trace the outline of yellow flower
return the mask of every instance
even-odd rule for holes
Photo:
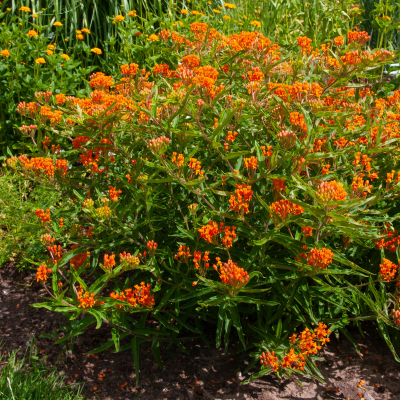
[[[66,41],[68,41],[68,38],[63,39]]]
[[[91,51],[96,54],[101,55],[102,53],[101,49],[94,47],[96,48],[92,48]]]
[[[60,56],[65,60],[69,60],[71,58],[66,54],[61,54]]]
[[[77,35],[76,38],[82,40],[84,39],[84,35],[80,33],[80,34]]]
[[[89,29],[85,28],[84,27],[81,31],[84,33],[89,34],[91,33]]]
[[[38,14],[34,14],[33,13],[32,18],[38,18]]]
[[[23,6],[19,9],[19,10],[23,12],[31,12],[31,9],[29,7]]]
[[[185,9],[183,9],[179,12],[182,14],[187,15],[188,13],[189,12]]]
[[[61,22],[57,21],[53,23],[53,26],[60,27],[64,25],[61,23]]]
[[[193,12],[192,10],[190,14],[195,15],[201,15],[201,13],[195,10],[193,10]]]
[[[257,27],[261,27],[261,23],[258,21],[254,21],[250,24],[256,26]]]
[[[226,8],[235,9],[236,7],[234,4],[230,3],[224,3],[224,5]]]
[[[47,49],[54,50],[55,48],[55,46],[51,44],[50,43],[47,47],[49,48]]]
[[[230,16],[226,15],[225,16],[224,14],[223,19],[229,20],[230,18]]]
[[[136,11],[133,10],[129,12],[128,15],[128,16],[135,17],[137,16]]]
[[[77,34],[81,34],[83,32],[81,30],[77,30],[76,33]]]
[[[10,53],[7,49],[3,50],[2,50],[0,54],[5,57],[7,57],[11,54]]]
[[[47,49],[46,54],[50,56],[53,55],[53,51],[49,50],[48,51]]]
[[[115,17],[115,21],[119,22],[124,20],[125,19],[122,15],[118,15]]]
[[[219,14],[221,11],[216,9],[211,10],[215,13]]]
[[[37,37],[38,35],[39,34],[35,31],[34,30],[30,30],[27,34],[28,37]]]
[[[148,39],[149,40],[154,42],[155,41],[159,41],[159,37],[157,35],[153,34],[151,34]]]
[[[38,64],[45,64],[46,62],[44,58],[39,58],[34,61]]]

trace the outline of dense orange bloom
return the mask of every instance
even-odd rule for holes
[[[253,156],[249,158],[244,158],[244,167],[247,168],[254,170],[258,169],[257,168],[258,161],[256,157]]]
[[[53,259],[53,263],[55,264],[61,260],[63,255],[62,253],[62,249],[60,245],[55,245],[51,246],[48,246],[47,248],[51,255]]]
[[[263,153],[263,156],[267,156],[268,157],[272,156],[273,152],[272,150],[272,146],[261,146],[261,149]]]
[[[312,49],[311,45],[312,41],[313,40],[304,36],[300,36],[298,37],[297,38],[297,43],[299,47],[300,47],[303,54],[308,53],[310,53]]]
[[[324,181],[319,185],[316,193],[321,202],[326,203],[333,201],[344,200],[347,196],[347,192],[345,191],[341,182],[332,181],[328,182]]]
[[[132,307],[136,307],[139,305],[143,307],[151,307],[155,304],[154,297],[150,292],[151,287],[150,284],[145,285],[145,283],[141,281],[140,285],[135,285],[133,289],[127,289],[119,293],[112,292],[110,295],[111,298],[118,300],[127,302]],[[119,305],[120,309],[123,305]]]
[[[48,276],[52,271],[49,267],[48,269],[46,264],[44,264],[38,267],[36,275],[36,280],[39,282],[44,283],[47,281],[48,277]]]
[[[205,240],[209,243],[218,244],[218,235],[223,229],[223,223],[220,223],[220,227],[219,228],[217,223],[212,221],[209,221],[207,225],[202,226],[198,231],[200,234],[200,238]]]
[[[97,305],[95,299],[94,300],[95,294],[93,293],[85,292],[83,295],[83,289],[81,286],[78,290],[78,292],[77,299],[79,303],[78,307],[82,307],[84,309],[88,308],[92,308],[95,305]]]
[[[225,284],[230,286],[234,289],[239,289],[243,287],[249,279],[249,275],[244,269],[237,266],[237,263],[235,263],[230,260],[226,263],[221,263],[218,257],[217,259],[218,265],[213,265],[214,269],[215,269],[219,272],[221,281]],[[217,270],[219,266],[219,271]]]
[[[35,31],[34,30],[30,30],[27,34],[28,37],[37,37],[38,35],[39,34]]]
[[[334,39],[334,43],[335,45],[340,47],[341,46],[342,46],[344,42],[344,38],[343,36],[339,36]]]
[[[116,265],[115,258],[115,254],[110,254],[112,255],[105,254],[104,257],[104,268],[106,268],[108,270],[112,270],[112,268]]]
[[[370,37],[367,32],[363,31],[349,31],[348,34],[348,43],[358,42],[359,45],[362,45],[369,41]]]
[[[302,229],[303,234],[307,237],[307,236],[311,236],[312,234],[313,229],[314,228],[310,227],[303,226]]]
[[[191,158],[189,163],[189,167],[193,172],[194,170],[195,175],[200,175],[201,178],[205,177],[204,176],[204,171],[201,170],[201,162],[194,158]]]
[[[341,56],[341,59],[344,64],[349,66],[352,65],[356,66],[357,65],[361,63],[361,56],[360,58],[359,53],[357,50],[346,53],[344,56]]]
[[[77,270],[83,265],[90,255],[90,252],[84,252],[74,256],[70,261],[70,265],[76,270]],[[71,248],[71,250],[73,250],[79,247],[78,245],[73,245]]]
[[[184,164],[184,158],[183,154],[178,154],[175,152],[173,152],[173,156],[171,160],[174,163],[179,167],[183,166]]]
[[[228,131],[228,133],[225,139],[228,141],[232,142],[233,143],[235,139],[238,134],[238,132],[234,131]]]
[[[113,85],[114,81],[112,77],[111,76],[107,76],[103,73],[102,72],[98,72],[93,74],[90,76],[90,86],[96,90],[107,90]]]
[[[139,69],[139,65],[134,63],[129,63],[131,64],[128,64],[120,66],[121,71],[123,75],[128,76],[135,76]]]
[[[380,274],[384,280],[390,281],[394,278],[397,271],[398,266],[391,261],[383,257],[383,261],[381,265],[380,263]]]
[[[200,60],[196,55],[192,54],[185,56],[182,60],[182,64],[188,68],[193,69],[200,66]]]
[[[152,241],[148,241],[146,246],[149,252],[150,256],[154,257],[158,246],[158,244],[153,241],[155,240],[150,240]]]
[[[122,192],[122,190],[116,190],[116,188],[112,186],[109,186],[109,195],[111,200],[115,202],[118,201],[118,197]]]
[[[326,269],[328,265],[332,263],[334,253],[330,250],[324,247],[320,249],[314,248],[308,253],[308,259],[307,264],[311,266],[314,270]]]
[[[195,251],[194,254],[193,260],[195,269],[199,270],[200,274],[205,277],[208,267],[209,269],[209,260],[210,262],[209,256],[209,252],[207,251],[205,252],[203,258],[200,251]]]
[[[234,239],[236,239],[237,236],[235,232],[236,228],[235,226],[230,227],[225,227],[224,230],[224,237],[222,238],[222,242],[226,248],[228,248],[232,247]]]
[[[300,206],[296,204],[289,201],[290,200],[281,199],[271,204],[271,210],[277,215],[284,221],[286,221],[290,216],[295,215],[302,214],[305,210]]]
[[[271,354],[268,350],[266,353],[264,352],[261,354],[260,359],[261,364],[264,364],[265,367],[270,367],[275,371],[277,371],[280,365],[278,361],[278,357],[276,357],[274,351],[271,352]]]
[[[35,212],[36,215],[38,219],[45,223],[47,222],[51,222],[50,215],[50,210],[48,209],[45,211],[41,209],[37,209]]]
[[[249,211],[249,203],[252,199],[253,192],[250,185],[242,184],[237,184],[236,186],[235,195],[231,195],[229,202],[231,209],[235,211],[235,212],[243,217],[245,212],[247,214]]]

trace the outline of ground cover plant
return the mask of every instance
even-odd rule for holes
[[[261,361],[261,371],[252,378],[271,372],[290,374],[294,371],[320,376],[312,361],[332,331],[341,331],[355,343],[345,326],[372,319],[398,360],[387,330],[398,328],[398,234],[396,230],[399,171],[398,154],[400,91],[391,93],[385,98],[376,97],[364,77],[367,72],[378,71],[395,56],[391,51],[364,49],[370,35],[361,31],[352,31],[316,48],[308,37],[298,36],[294,50],[284,50],[256,30],[225,35],[203,22],[194,21],[177,30],[165,29],[149,36],[141,45],[158,53],[158,63],[147,70],[134,62],[120,66],[120,73],[112,77],[99,72],[90,76],[91,95],[85,98],[40,91],[32,102],[18,104],[18,110],[29,122],[19,128],[30,139],[36,154],[8,158],[7,165],[12,171],[60,193],[64,199],[60,210],[39,209],[35,212],[49,256],[38,269],[37,278],[49,292],[49,301],[35,305],[66,314],[71,319],[71,330],[60,342],[81,334],[88,325],[107,323],[113,327],[113,339],[94,351],[132,349],[139,380],[138,347],[148,341],[161,368],[159,345],[164,341],[184,349],[182,337],[190,332],[204,337],[203,320],[215,325],[217,346],[235,339],[254,358],[249,369]],[[157,330],[148,323],[150,318],[158,322]]]
[[[82,386],[78,385],[66,385],[59,373],[55,368],[50,368],[43,361],[39,361],[37,354],[37,350],[33,344],[28,353],[18,359],[17,350],[5,356],[3,351],[0,354],[0,394],[4,400],[26,399],[45,400],[75,400],[84,399],[82,393]]]

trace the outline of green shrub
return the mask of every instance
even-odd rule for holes
[[[19,269],[27,268],[32,263],[43,258],[44,250],[39,240],[36,217],[32,216],[31,209],[44,208],[53,208],[61,196],[57,192],[47,190],[41,185],[25,179],[6,170],[0,176],[0,267],[5,263],[11,261],[16,261],[16,267]]]

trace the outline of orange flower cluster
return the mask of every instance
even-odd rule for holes
[[[114,81],[112,77],[108,76],[101,72],[96,72],[90,76],[90,86],[96,90],[104,91],[102,90],[109,90],[109,89],[114,83]]]
[[[178,250],[178,254],[175,254],[174,256],[177,261],[181,263],[188,263],[189,259],[193,256],[190,253],[190,248],[185,246],[186,245],[180,245]]]
[[[380,265],[380,274],[384,280],[390,281],[395,277],[398,267],[398,266],[391,261],[383,257],[383,261]]]
[[[385,242],[385,239],[381,239],[374,241],[376,242],[376,246],[378,250],[381,250],[382,248],[394,253],[397,249],[400,244],[400,235],[398,235],[398,231],[385,230],[382,234],[387,234],[390,239],[391,240],[389,240]]]
[[[286,187],[284,179],[273,179],[272,183],[273,185],[273,190],[277,192],[278,193],[282,191],[285,191],[287,187]]]
[[[272,146],[261,146],[261,149],[263,153],[263,156],[269,157],[272,156],[273,152],[272,150]]]
[[[145,282],[141,282],[140,285],[135,285],[133,289],[127,289],[119,293],[112,292],[110,295],[111,298],[121,301],[125,301],[132,307],[137,307],[138,305],[144,307],[151,307],[155,304],[154,297],[150,291],[151,287],[150,284],[145,285]],[[119,304],[119,308],[123,307]]]
[[[230,204],[230,208],[242,217],[249,212],[249,202],[252,200],[253,192],[250,185],[242,184],[236,184],[235,195],[231,195],[229,202]]]
[[[54,245],[52,246],[48,246],[47,248],[51,255],[53,259],[53,263],[55,264],[61,260],[62,258],[62,249],[60,245]]]
[[[51,222],[50,215],[50,210],[48,209],[45,211],[41,209],[37,209],[35,212],[36,215],[38,219],[42,221],[43,223],[50,222]]]
[[[115,202],[118,201],[118,197],[122,192],[122,190],[116,190],[116,188],[112,186],[109,186],[109,195],[111,200]]]
[[[180,167],[184,165],[184,158],[183,154],[178,154],[175,152],[173,152],[173,156],[171,160],[176,166]]]
[[[100,157],[100,153],[96,153],[92,150],[88,150],[85,154],[80,154],[80,160],[83,165],[88,167],[88,171],[96,173],[97,172],[101,172],[98,168],[98,162]]]
[[[206,272],[209,267],[209,260],[210,262],[209,256],[209,252],[207,251],[205,252],[203,257],[202,258],[202,253],[199,251],[194,251],[194,255],[193,260],[195,269],[199,270],[201,275],[204,276],[206,275]]]
[[[316,194],[319,199],[322,203],[327,203],[333,201],[345,200],[347,196],[347,192],[345,191],[341,182],[332,181],[328,182],[324,180],[318,187]]]
[[[263,352],[260,357],[261,364],[274,370],[290,368],[296,370],[303,370],[307,359],[310,355],[314,355],[323,348],[321,347],[331,340],[327,337],[331,332],[324,323],[319,323],[318,327],[316,327],[313,333],[307,328],[298,335],[294,334],[290,337],[291,347],[289,351],[280,362],[273,352]]]
[[[324,247],[320,249],[314,248],[306,255],[308,259],[307,264],[310,266],[316,271],[320,270],[321,269],[327,269],[327,266],[331,264],[333,259],[334,254],[331,250]]]
[[[284,223],[290,216],[302,214],[305,210],[300,206],[285,199],[281,199],[271,204],[271,210],[282,219]],[[270,216],[273,217],[272,213]]]
[[[195,76],[192,82],[206,89],[211,96],[215,95],[214,88],[215,84],[219,74],[217,70],[213,66],[205,65],[207,66],[200,67],[195,69]]]
[[[363,31],[349,31],[348,34],[348,42],[349,44],[355,42],[362,46],[363,45],[370,40],[370,37],[367,32]]]
[[[40,240],[43,245],[47,247],[53,245],[55,241],[55,238],[50,235],[51,234],[46,233],[46,234],[41,235]]]
[[[312,234],[313,229],[314,228],[310,227],[303,226],[302,229],[302,231],[305,237],[311,236]]]
[[[279,83],[270,82],[268,86],[269,90],[286,102],[290,99],[293,101],[299,101],[303,99],[317,99],[321,98],[323,87],[316,82],[311,83],[307,82],[300,82],[296,81],[293,85],[286,84],[277,82]]]
[[[70,265],[76,270],[77,270],[83,265],[90,255],[90,252],[84,252],[74,256],[70,261]],[[78,245],[73,245],[71,248],[71,250],[73,250],[79,247]]]
[[[164,136],[160,136],[162,137],[151,139],[149,140],[148,147],[152,152],[157,153],[161,151],[162,150],[164,151],[170,140],[170,139]]]
[[[200,239],[206,240],[208,244],[209,243],[218,244],[218,235],[223,229],[223,223],[220,223],[220,227],[219,228],[217,223],[212,221],[209,221],[206,225],[202,226],[198,231],[200,234]]]
[[[129,77],[135,76],[137,73],[139,69],[139,65],[134,63],[129,63],[131,64],[128,64],[120,66],[121,72],[124,76]]]
[[[308,54],[310,53],[312,49],[311,45],[312,41],[313,40],[304,36],[300,36],[298,37],[297,38],[297,43],[300,48],[301,48],[302,54]]]
[[[189,167],[195,174],[196,175],[200,175],[200,179],[204,177],[204,171],[201,170],[201,162],[194,158],[190,158]]]
[[[249,275],[244,269],[237,266],[237,263],[235,263],[230,260],[226,263],[222,263],[219,257],[216,258],[217,264],[213,264],[213,268],[219,273],[221,281],[225,284],[230,286],[234,289],[239,289],[243,287],[249,279]]]
[[[339,36],[333,39],[335,40],[333,41],[336,46],[341,47],[343,45],[344,41],[344,37],[343,36]]]
[[[200,60],[196,55],[192,54],[186,56],[184,56],[182,60],[182,64],[185,66],[190,69],[195,69],[196,67],[200,67]]]
[[[222,242],[226,248],[228,248],[232,247],[233,243],[237,236],[235,232],[236,228],[237,227],[233,226],[231,228],[226,226],[224,229],[224,237],[222,238]]]
[[[19,157],[19,159],[21,166],[33,172],[38,175],[44,174],[50,177],[54,177],[54,169],[53,160],[50,158],[44,158],[40,157],[28,159],[27,157]]]
[[[78,288],[78,292],[77,299],[80,305],[77,307],[82,307],[83,309],[90,308],[98,304],[94,298],[96,294],[87,292],[86,291],[83,295],[84,290],[81,286]]]
[[[48,276],[52,271],[49,267],[48,269],[46,264],[42,264],[44,265],[39,266],[37,270],[36,276],[36,280],[39,282],[44,283],[47,281],[48,277]]]
[[[112,270],[112,268],[116,265],[115,258],[115,254],[110,254],[112,255],[105,254],[104,257],[104,268],[108,270]]]
[[[256,170],[257,168],[258,161],[256,157],[252,156],[249,158],[244,158],[244,167],[252,170]]]

